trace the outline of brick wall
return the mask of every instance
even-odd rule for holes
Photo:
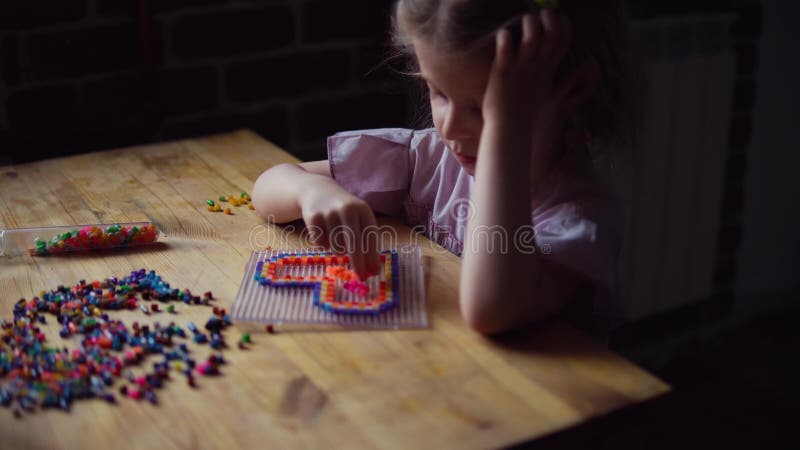
[[[0,3],[0,155],[19,161],[230,130],[246,126],[305,159],[324,158],[324,136],[343,129],[410,125],[405,81],[381,64],[387,53],[389,0],[60,0],[13,0]]]

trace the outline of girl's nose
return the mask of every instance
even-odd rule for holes
[[[445,116],[442,133],[444,138],[450,140],[455,140],[468,138],[472,136],[472,131],[465,115],[456,108],[450,107]]]

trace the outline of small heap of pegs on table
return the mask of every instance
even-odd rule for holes
[[[230,207],[222,208],[221,203],[227,203],[234,207],[247,206],[248,209],[253,210],[255,209],[252,203],[251,197],[246,192],[242,192],[239,197],[232,195],[220,195],[217,203],[212,199],[208,199],[206,202],[208,212],[223,212],[227,215],[234,215]]]

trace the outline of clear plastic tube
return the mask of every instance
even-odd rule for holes
[[[43,256],[69,252],[142,245],[156,242],[161,234],[157,227],[151,222],[133,222],[129,223],[99,224],[10,229],[0,230],[0,256],[13,256],[23,254],[28,254],[34,256]]]

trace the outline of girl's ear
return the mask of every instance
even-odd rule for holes
[[[580,66],[576,67],[573,71],[564,81],[560,88],[561,100],[567,114],[571,115],[579,111],[592,97],[597,91],[601,81],[601,70],[596,61],[590,59],[583,62]]]

